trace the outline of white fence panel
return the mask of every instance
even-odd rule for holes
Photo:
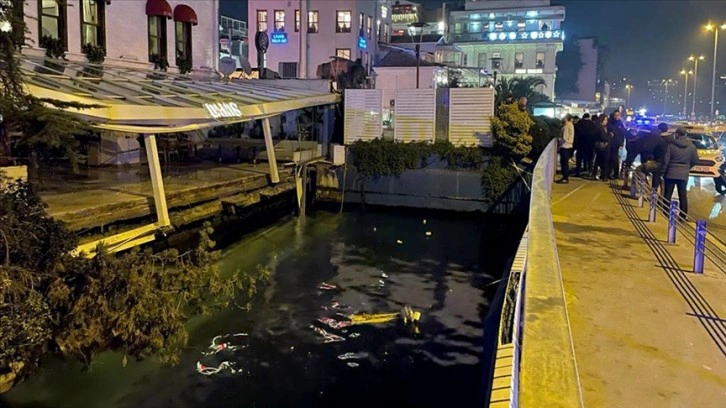
[[[494,114],[494,88],[450,88],[449,126],[448,141],[457,146],[476,146],[491,147],[493,143],[490,124],[490,119]]]
[[[395,99],[395,111],[394,138],[396,141],[407,142],[424,141],[433,142],[435,137],[436,99],[434,89],[397,89]]]
[[[344,128],[344,144],[349,145],[359,140],[368,141],[382,137],[382,90],[368,89],[350,89],[345,91]]]

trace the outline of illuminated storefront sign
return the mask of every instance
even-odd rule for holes
[[[564,32],[560,30],[554,31],[540,31],[518,32],[494,32],[488,33],[486,38],[491,41],[520,40],[529,40],[552,39],[564,40]]]
[[[281,32],[273,32],[270,37],[270,43],[275,44],[286,44],[288,41],[287,33]]]
[[[232,102],[222,102],[218,103],[206,103],[203,105],[205,109],[210,116],[215,119],[228,118],[240,118],[243,116],[241,112],[236,103]]]
[[[361,49],[366,49],[367,47],[367,43],[366,39],[362,36],[360,36],[359,39],[358,43],[358,47]]]
[[[387,18],[388,14],[388,7],[385,5],[381,5],[381,18]]]

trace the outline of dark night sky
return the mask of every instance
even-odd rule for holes
[[[607,0],[553,0],[553,4],[560,4],[566,7],[565,31],[570,38],[577,36],[595,36],[610,49],[605,75],[610,79],[626,77],[635,85],[632,96],[635,102],[641,99],[646,102],[645,81],[667,78],[679,79],[678,72],[688,64],[687,58],[689,54],[702,53],[707,59],[699,65],[699,95],[707,96],[710,90],[713,49],[713,33],[703,31],[703,25],[710,19],[715,22],[726,22],[726,1],[720,0],[700,1],[678,0]],[[246,0],[221,0],[221,13],[239,18],[246,19]],[[726,72],[726,30],[721,36],[718,74]],[[442,0],[419,0],[428,7],[440,6]],[[616,89],[614,93],[622,92]]]

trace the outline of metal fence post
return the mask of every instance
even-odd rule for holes
[[[635,199],[637,190],[636,189],[636,184],[637,178],[635,172],[632,172],[630,178],[630,197]]]
[[[642,178],[638,176],[638,196],[639,196],[638,201],[638,205],[641,209],[642,208],[644,207],[644,183]]]
[[[658,198],[657,193],[656,191],[651,191],[650,203],[649,218],[649,222],[655,222],[656,220],[657,202]]]
[[[694,264],[693,268],[695,273],[702,274],[704,269],[704,259],[705,249],[706,233],[707,233],[705,220],[698,220],[696,223],[696,231],[694,253]]]
[[[676,231],[677,219],[679,215],[679,202],[676,200],[671,200],[670,206],[668,228],[668,243],[673,244],[676,242]]]

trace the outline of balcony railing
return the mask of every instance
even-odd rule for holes
[[[549,30],[547,31],[531,31],[509,32],[491,32],[469,33],[453,33],[453,42],[530,42],[534,41],[539,42],[556,42],[564,40],[564,30]]]
[[[241,37],[248,37],[248,31],[247,22],[239,20],[224,16],[220,16],[220,24],[223,35],[224,34]]]

